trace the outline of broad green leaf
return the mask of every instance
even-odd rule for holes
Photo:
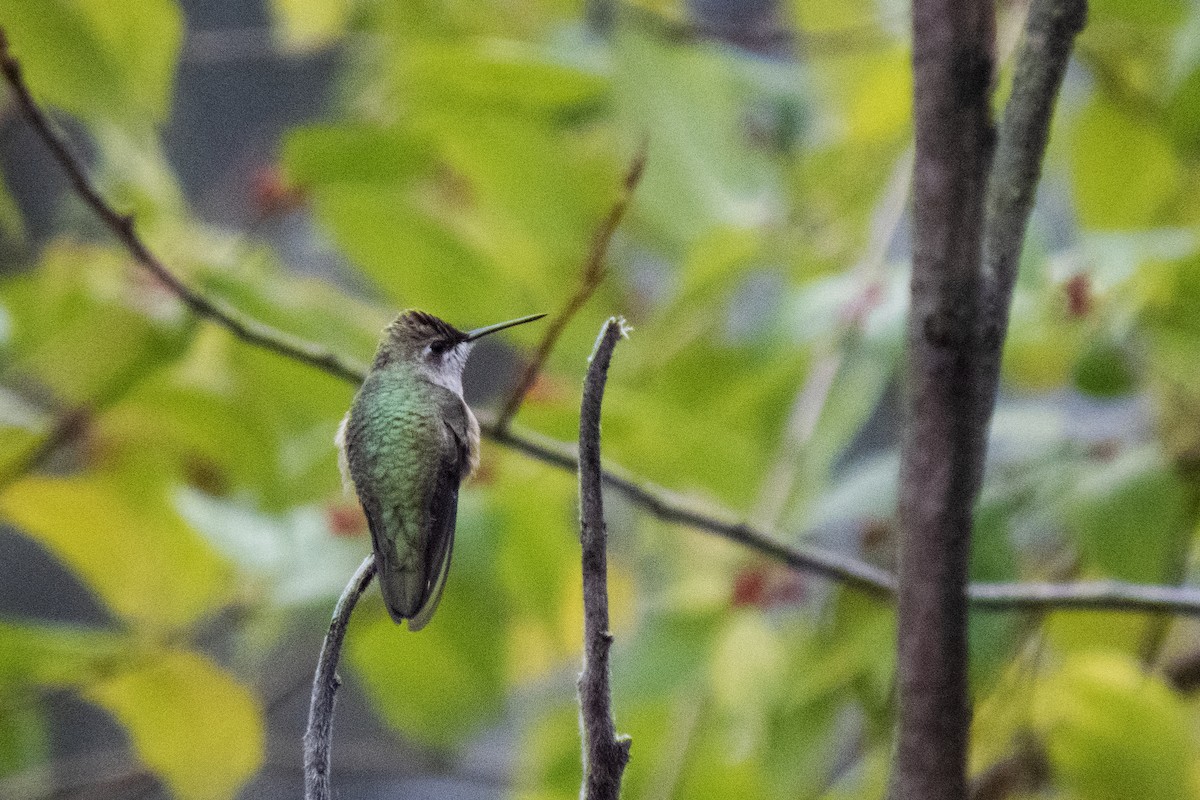
[[[116,3],[103,0],[2,0],[0,14],[31,87],[38,97],[90,121],[117,120],[133,124],[163,120],[169,108],[175,67],[183,34],[182,13],[171,0],[148,0],[136,3]]]
[[[496,448],[488,448],[484,454],[486,501],[495,512],[500,526],[495,568],[510,600],[514,613],[528,615],[551,627],[557,628],[560,601],[579,569],[577,480],[570,474],[506,454]],[[525,490],[530,485],[538,485],[537,493]]]
[[[234,797],[242,784],[261,766],[265,750],[265,735],[261,708],[248,689],[215,664],[199,654],[181,651],[165,651],[145,663],[94,685],[85,695],[111,713],[126,728],[142,761],[160,776],[178,800],[223,800]]]
[[[489,256],[498,279],[519,283],[531,303],[558,303],[576,285],[593,229],[601,222],[615,196],[620,177],[613,165],[582,152],[557,130],[547,128],[532,120],[514,119],[500,113],[474,110],[433,115],[424,123],[439,130],[443,155],[470,193],[470,205],[458,211],[455,227],[462,239]]]
[[[1087,227],[1106,229],[1125,229],[1161,223],[1170,219],[1167,204],[1180,186],[1180,166],[1168,142],[1159,131],[1140,120],[1134,119],[1102,100],[1095,99],[1077,116],[1071,132],[1071,166],[1075,201],[1083,223]]]
[[[1016,503],[1008,498],[986,498],[976,511],[971,540],[971,557],[969,577],[972,582],[1003,582],[1018,580],[1018,556],[1011,537],[1009,522],[1016,513]],[[969,663],[973,692],[977,696],[995,680],[1011,657],[1026,623],[1019,615],[973,611],[969,620]]]
[[[183,15],[179,5],[171,0],[140,0],[136,3],[114,2],[110,0],[73,0],[80,8],[122,72],[122,90],[128,98],[132,111],[149,114],[154,121],[164,120],[170,108],[175,69],[184,34]]]
[[[1065,521],[1081,553],[1084,570],[1125,581],[1154,584],[1177,581],[1194,526],[1187,512],[1187,493],[1183,483],[1153,446],[1125,453],[1086,472],[1065,499]],[[1100,614],[1059,613],[1048,624],[1053,641],[1066,650],[1087,650],[1102,640],[1112,648],[1136,648],[1146,634],[1148,620],[1139,616],[1115,613]]]
[[[0,14],[11,42],[12,52],[22,64],[25,77],[36,97],[84,118],[95,119],[115,112],[119,115],[129,111],[123,85],[123,67],[111,55],[100,33],[95,29],[81,4],[62,0],[3,0],[0,4]]]
[[[1060,303],[1054,302],[1053,296],[1048,296],[1043,292],[1019,292],[1014,299],[1011,324],[1004,346],[1002,372],[1004,380],[1023,390],[1042,391],[1059,388],[1070,382],[1081,350],[1087,345],[1092,327],[1084,321],[1071,319],[1066,316]]]
[[[404,193],[394,188],[338,183],[315,190],[314,202],[318,214],[347,256],[372,282],[374,286],[395,308],[418,307],[443,316],[483,317],[498,306],[520,306],[511,289],[503,289],[488,270],[487,263],[478,251],[464,244],[453,232],[418,209]]]
[[[1093,0],[1089,4],[1089,20],[1094,20],[1098,24],[1104,24],[1111,21],[1118,21],[1129,24],[1161,29],[1165,29],[1182,21],[1186,12],[1187,4],[1184,0]]]
[[[228,590],[228,570],[223,562],[171,508],[160,487],[143,484],[135,497],[120,489],[113,478],[91,477],[83,478],[27,478],[9,488],[0,498],[0,514],[43,544],[75,571],[110,608],[130,621],[156,630],[190,623],[222,601]]]
[[[785,648],[778,631],[773,630],[762,614],[751,609],[733,615],[715,637],[709,668],[710,692],[716,707],[726,713],[761,717],[773,695],[784,687],[782,681],[787,665]]]
[[[1175,143],[1180,149],[1194,153],[1200,150],[1200,66],[1196,66],[1174,90],[1167,103],[1166,112],[1167,125]]]
[[[652,130],[651,152],[635,204],[639,220],[649,227],[655,237],[670,247],[687,248],[715,224],[750,227],[767,223],[778,212],[778,186],[765,156],[754,152],[738,121],[747,104],[746,88],[729,68],[730,55],[714,49],[671,47],[639,33],[622,31],[614,48],[617,68],[615,83],[619,112],[633,130]]]
[[[710,663],[710,656],[719,656],[713,648],[716,640],[729,641],[724,610],[697,610],[677,602],[676,607],[654,610],[643,616],[629,640],[620,642],[612,665],[614,693],[625,702],[649,702],[655,698],[702,687],[710,681],[726,682],[734,679],[727,671],[731,664]]]
[[[522,42],[491,39],[458,44],[415,42],[399,51],[398,69],[405,89],[405,101],[421,108],[463,106],[477,111],[489,108],[501,109],[507,113],[561,113],[575,107],[598,103],[607,87],[606,79],[564,63],[557,63],[547,55]]]
[[[124,257],[113,249],[64,242],[46,251],[38,269],[7,282],[0,291],[12,316],[11,350],[15,372],[38,377],[62,404],[102,408],[117,399],[139,381],[181,353],[187,343],[192,327],[179,305],[150,278],[131,269]]]
[[[896,47],[864,59],[851,73],[851,82],[838,88],[849,95],[843,114],[851,141],[886,141],[907,136],[912,112],[912,98],[911,55],[906,48]],[[847,80],[842,70],[842,81]]]
[[[1073,657],[1053,676],[1037,685],[1037,727],[1046,744],[1059,784],[1073,796],[1095,800],[1124,800],[1135,797],[1181,800],[1194,797],[1198,789],[1194,765],[1197,755],[1196,741],[1183,703],[1157,676],[1143,673],[1132,660],[1104,652]]]
[[[1137,386],[1132,358],[1129,352],[1118,343],[1110,340],[1098,339],[1092,341],[1082,352],[1075,366],[1074,381],[1077,388],[1085,394],[1100,398],[1113,398],[1127,394],[1135,390]]]
[[[290,131],[284,143],[282,162],[292,180],[303,185],[336,184],[346,182],[373,184],[395,184],[415,177],[427,169],[430,156],[428,146],[406,131],[397,127],[350,123],[341,125],[323,124],[297,128]]]
[[[1187,508],[1187,493],[1181,480],[1151,447],[1124,454],[1092,471],[1076,487],[1068,513],[1068,521],[1089,567],[1112,577],[1135,582],[1156,583],[1165,579],[1191,532]]]

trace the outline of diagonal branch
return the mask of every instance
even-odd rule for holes
[[[629,760],[631,741],[627,736],[617,737],[611,704],[609,653],[613,639],[609,629],[607,578],[607,532],[603,514],[600,439],[601,407],[608,369],[615,346],[628,333],[623,320],[612,316],[604,325],[591,356],[585,380],[580,416],[579,457],[580,504],[584,615],[584,651],[583,670],[578,683],[583,733],[584,779],[582,800],[618,800],[624,768]]]
[[[773,533],[738,520],[737,515],[726,510],[702,511],[697,503],[640,480],[611,465],[601,473],[604,484],[626,497],[631,503],[663,521],[725,538],[799,571],[814,573],[887,601],[896,591],[894,575],[857,558],[811,546],[790,546]],[[1138,613],[1152,611],[1200,616],[1200,589],[1103,583],[1046,584],[1047,592],[1026,592],[1026,584],[983,584],[970,586],[972,605],[1014,611],[1052,611],[1058,607]],[[104,221],[123,219],[105,202],[87,178],[85,169],[56,134],[30,94],[0,29],[0,69],[18,100],[23,115],[54,154],[82,198]],[[249,343],[358,385],[366,372],[353,362],[258,322],[242,320],[257,332],[254,337],[241,337]],[[530,432],[517,432],[486,421],[481,415],[482,434],[492,441],[555,468],[576,472],[579,465],[573,446]],[[152,256],[137,262],[156,275],[163,273],[170,277],[164,283],[184,300],[195,295]],[[188,306],[212,322],[237,333],[229,315],[203,313],[200,309],[214,305],[200,296],[201,304]],[[117,231],[120,240],[131,253],[150,253],[131,228],[126,236]]]
[[[612,239],[626,212],[643,174],[647,156],[648,142],[643,142],[626,172],[620,193],[606,217],[594,231],[577,289],[547,326],[543,337],[512,393],[504,405],[495,423],[496,431],[506,431],[545,364],[562,333],[576,313],[586,304],[602,281],[606,273],[606,258]]]
[[[314,678],[308,723],[304,739],[305,800],[331,800],[330,773],[335,696],[341,682],[336,670],[350,616],[359,599],[375,575],[376,564],[373,553],[364,560],[351,579],[337,602],[331,622],[321,650]]]
[[[0,69],[12,90],[22,114],[46,145],[67,176],[76,193],[113,232],[134,259],[169,289],[194,313],[218,323],[242,340],[317,368],[336,377],[361,383],[364,369],[315,344],[305,341],[246,316],[225,304],[202,295],[188,286],[153,254],[136,232],[133,217],[116,211],[102,196],[78,159],[34,100],[22,76],[20,64],[11,54],[6,33],[0,27]]]
[[[1028,14],[1011,93],[1005,107],[990,175],[982,258],[984,282],[984,343],[988,353],[985,378],[991,383],[993,402],[1000,368],[1000,359],[1028,221],[1033,207],[1056,100],[1071,55],[1074,39],[1084,26],[1087,13],[1087,0],[1034,0]]]

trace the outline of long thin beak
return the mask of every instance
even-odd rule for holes
[[[482,337],[514,326],[523,324],[543,318],[547,314],[536,314],[475,329],[467,332],[465,341],[470,342],[474,341]]]

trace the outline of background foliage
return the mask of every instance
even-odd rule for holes
[[[910,80],[906,8],[889,0],[746,6],[722,28],[722,3],[514,3],[276,0],[270,6],[271,47],[284,56],[333,53],[334,89],[319,120],[290,126],[266,169],[244,170],[248,225],[196,214],[161,139],[172,118],[176,71],[190,31],[173,0],[0,0],[0,20],[39,100],[54,108],[113,202],[135,212],[140,233],[189,283],[253,316],[364,361],[396,308],[418,306],[466,326],[557,308],[574,289],[591,232],[613,202],[631,154],[648,139],[648,169],[613,249],[609,278],[567,332],[517,422],[563,440],[574,439],[584,362],[601,318],[623,312],[636,330],[613,364],[605,407],[605,456],[639,476],[779,531],[890,566],[896,465],[895,387],[905,310]],[[49,226],[6,190],[0,196],[6,275],[0,287],[0,515],[66,570],[47,587],[15,560],[4,574],[30,593],[87,589],[94,619],[7,609],[0,620],[0,795],[51,797],[65,778],[54,706],[64,694],[105,712],[124,734],[72,788],[101,786],[111,762],[149,773],[151,790],[189,799],[258,796],[298,776],[299,738],[275,713],[283,654],[301,694],[331,602],[369,546],[358,510],[341,492],[331,441],[354,387],[234,341],[227,332],[196,321],[103,233],[74,197],[60,194]],[[1096,0],[1065,86],[1019,282],[972,568],[977,581],[1100,577],[1169,584],[1192,579],[1200,495],[1200,192],[1200,4],[1178,0]],[[723,541],[661,524],[614,499],[610,506],[617,726],[635,738],[626,796],[878,798],[890,749],[893,621],[890,607],[781,568]],[[352,623],[344,674],[395,737],[374,761],[476,782],[455,792],[538,798],[576,797],[580,767],[573,687],[582,630],[573,476],[486,444],[483,473],[462,495],[454,571],[435,622],[418,636],[395,629],[372,594]],[[1200,797],[1200,720],[1195,711],[1197,632],[1190,621],[1062,612],[1037,619],[993,612],[973,617],[974,767],[981,772],[1030,738],[1046,750],[1051,776],[1031,797]],[[467,382],[485,407],[506,379],[512,352],[480,350]],[[1000,7],[1002,58],[1011,52],[1024,10],[1018,2]],[[354,740],[349,717],[335,745],[335,768],[355,773]],[[533,325],[508,339],[518,350],[536,341]]]

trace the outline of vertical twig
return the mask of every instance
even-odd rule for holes
[[[377,569],[373,553],[363,561],[339,598],[321,650],[313,683],[308,724],[304,738],[305,800],[331,800],[330,768],[333,730],[332,726],[336,692],[341,682],[336,671],[344,637],[352,611],[374,576]]]
[[[963,800],[969,723],[967,672],[967,570],[973,511],[981,480],[990,407],[980,380],[981,257],[985,191],[993,137],[989,100],[992,79],[994,10],[991,0],[913,0],[914,119],[915,133],[913,266],[907,344],[908,361],[907,414],[901,457],[899,512],[901,529],[898,608],[898,676],[899,728],[890,788],[891,800]]]
[[[618,800],[624,768],[628,762],[631,743],[628,737],[618,737],[612,712],[609,676],[609,652],[612,642],[609,626],[606,549],[606,528],[603,515],[600,446],[600,414],[608,367],[617,341],[626,335],[624,320],[614,317],[605,323],[592,354],[585,380],[580,419],[579,463],[583,588],[585,633],[583,670],[578,683],[583,735],[584,783],[582,795],[584,800]]]
[[[1027,16],[1022,42],[1018,52],[1012,92],[1005,107],[990,176],[983,246],[985,344],[988,352],[985,379],[994,392],[998,381],[1000,358],[1028,220],[1034,203],[1055,104],[1077,34],[1084,28],[1087,14],[1087,0],[1034,0]]]
[[[605,218],[593,232],[579,284],[575,292],[548,324],[542,339],[512,392],[495,421],[495,429],[501,432],[506,431],[538,376],[563,331],[575,314],[585,305],[602,281],[606,272],[606,258],[611,241],[626,212],[643,174],[647,155],[648,143],[644,142],[626,171],[619,195]]]

